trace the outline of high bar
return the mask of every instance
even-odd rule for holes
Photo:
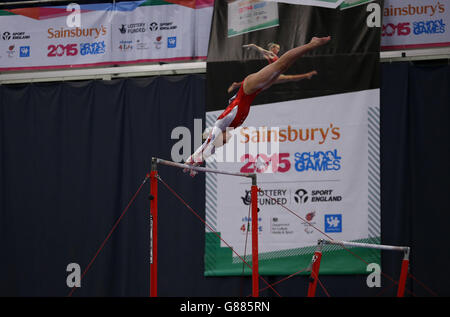
[[[341,246],[358,247],[376,249],[382,250],[401,251],[405,252],[409,252],[410,248],[411,247],[399,246],[384,245],[376,244],[371,244],[365,243],[351,242],[345,241],[329,240],[324,239],[318,241],[322,241],[326,244],[337,245]]]
[[[255,174],[248,173],[232,172],[220,170],[213,169],[204,167],[187,165],[187,164],[178,163],[158,158],[154,158],[152,159],[157,161],[155,162],[158,164],[180,168],[184,168],[201,172],[206,172],[220,174],[235,176],[254,178]]]

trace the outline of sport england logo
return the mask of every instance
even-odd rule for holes
[[[8,31],[6,31],[2,33],[2,39],[6,41],[9,40],[26,40],[31,38],[31,37],[28,33],[24,32],[14,32],[12,33]]]
[[[149,29],[150,31],[154,31],[158,30],[158,23],[154,22],[153,22],[149,24]]]
[[[342,214],[328,214],[324,216],[325,226],[325,232],[328,233],[337,233],[342,232]]]
[[[294,193],[294,198],[295,202],[300,204],[308,202],[312,203],[325,202],[335,202],[342,201],[342,195],[333,195],[334,189],[325,189],[311,190],[308,194],[308,191],[304,189],[299,189]]]
[[[294,199],[296,203],[306,203],[308,200],[308,194],[306,190],[302,189],[299,189],[295,192]]]
[[[5,40],[10,40],[11,38],[11,33],[9,32],[4,32],[2,35],[2,39]]]

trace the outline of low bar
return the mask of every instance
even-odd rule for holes
[[[311,268],[311,274],[308,292],[308,297],[314,297],[316,288],[317,279],[319,272],[320,262],[322,255],[321,253],[323,244],[337,245],[343,247],[357,247],[374,249],[404,252],[404,257],[402,263],[400,277],[398,284],[397,297],[403,297],[404,295],[409,268],[409,261],[410,247],[403,246],[399,246],[383,245],[363,243],[344,241],[331,240],[323,239],[319,239],[317,249],[313,257]]]
[[[398,251],[409,252],[410,247],[400,246],[392,246],[388,245],[370,244],[366,243],[350,242],[346,241],[328,240],[324,240],[326,239],[322,240],[325,244],[337,245],[341,246],[356,247],[369,248],[374,249],[385,250]]]

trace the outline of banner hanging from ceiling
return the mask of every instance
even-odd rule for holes
[[[383,15],[383,22],[381,46],[382,50],[395,50],[425,48],[447,47],[450,46],[450,4],[448,1],[426,0],[386,0]]]
[[[0,10],[0,71],[32,69],[41,69],[111,65],[144,62],[174,61],[206,59],[212,12],[213,0],[190,1],[166,0],[123,1],[116,3],[88,4],[72,6],[55,6]]]
[[[337,8],[340,4],[344,2],[346,0],[267,0],[270,2],[274,2],[290,4],[301,5],[315,6],[331,8]]]
[[[274,2],[291,4],[302,5],[316,6],[321,7],[331,8],[335,9],[336,8],[345,9],[365,4],[366,4],[375,0],[266,0],[269,2]]]
[[[235,36],[249,32],[278,26],[278,7],[276,3],[262,2],[253,3],[252,1],[244,0],[237,0],[239,1],[229,2],[227,10],[228,12],[228,18],[227,22],[228,28],[228,37]]]
[[[257,95],[243,125],[233,131],[229,142],[216,150],[213,161],[207,162],[206,167],[256,174],[260,190],[258,219],[250,219],[250,180],[222,175],[206,175],[206,220],[208,224],[205,234],[205,276],[216,276],[251,274],[243,259],[251,265],[251,221],[258,221],[259,249],[259,270],[261,275],[279,275],[295,273],[309,265],[318,239],[325,238],[373,243],[380,243],[380,229],[379,120],[380,116],[379,61],[381,28],[367,25],[368,15],[365,4],[343,10],[299,5],[278,4],[279,25],[273,27],[228,37],[229,5],[215,1],[207,64],[207,103],[206,126],[212,126],[237,91],[230,85],[243,81],[249,74],[259,71],[269,63],[260,49],[268,50],[271,42],[280,46],[279,57],[291,49],[308,43],[314,36],[331,36],[331,41],[326,45],[307,53],[294,63],[284,75],[316,74],[305,79],[274,85]],[[323,251],[321,274],[339,274],[366,273],[366,264],[341,248],[328,246]],[[368,249],[352,249],[368,263],[380,263],[380,252]],[[241,256],[237,256],[210,230],[210,226]],[[252,5],[263,6],[264,1],[252,1]],[[381,1],[373,1],[382,12]],[[263,147],[268,142],[276,146]]]

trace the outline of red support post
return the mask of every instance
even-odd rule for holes
[[[251,217],[252,229],[252,289],[252,297],[259,297],[259,269],[258,264],[259,266],[258,259],[258,208],[257,203],[258,199],[257,194],[258,196],[258,189],[256,185],[256,176],[254,176],[252,185],[251,189],[252,211]]]
[[[318,246],[314,254],[312,259],[311,272],[308,290],[307,297],[315,297],[319,273],[322,254],[322,246],[323,242],[319,240]]]
[[[152,166],[152,170],[150,176],[150,227],[150,237],[151,241],[150,250],[150,297],[157,297],[157,257],[158,253],[157,246],[157,232],[158,228],[157,207],[157,200],[158,192],[157,190],[158,184],[156,166],[154,170]]]
[[[409,269],[409,248],[407,252],[406,250],[402,263],[400,277],[398,285],[397,296],[398,297],[403,297],[405,289],[408,271]]]

